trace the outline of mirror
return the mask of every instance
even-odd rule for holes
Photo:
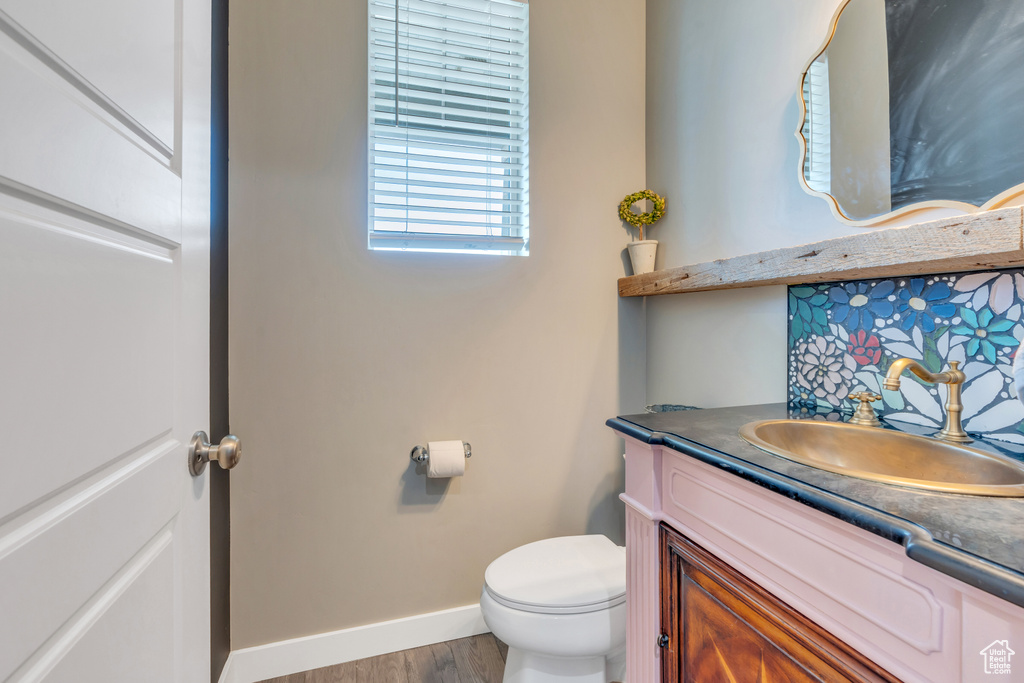
[[[1024,0],[847,0],[837,12],[829,39],[805,71],[802,80],[803,123],[797,134],[803,148],[801,176],[805,189],[827,199],[838,219],[857,225],[870,225],[927,207],[948,207],[970,212],[999,207],[1024,192]]]

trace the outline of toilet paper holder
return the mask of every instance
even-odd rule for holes
[[[427,463],[429,460],[429,448],[424,446],[416,445],[412,450],[410,454],[411,460],[412,460],[418,463]],[[470,458],[472,454],[471,445],[466,442],[462,442],[466,459]]]

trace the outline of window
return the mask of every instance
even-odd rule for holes
[[[528,255],[528,5],[518,0],[369,0],[369,248],[376,249]]]
[[[803,83],[803,94],[806,111],[802,133],[806,146],[804,162],[804,176],[808,186],[817,191],[827,193],[831,192],[830,119],[829,75],[827,54],[822,54],[810,65]]]

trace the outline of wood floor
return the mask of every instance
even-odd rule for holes
[[[501,683],[508,648],[491,634],[486,634],[427,646],[267,680],[261,683]]]

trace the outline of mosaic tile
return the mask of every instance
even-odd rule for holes
[[[965,273],[807,285],[789,287],[789,402],[795,411],[834,416],[851,413],[855,406],[849,395],[867,388],[883,397],[872,405],[884,419],[938,428],[943,424],[945,388],[927,384],[906,373],[899,392],[882,389],[881,383],[891,363],[902,356],[917,360],[933,373],[945,369],[950,361],[958,361],[967,377],[963,393],[965,430],[1024,445],[1024,405],[1016,397],[1011,366],[1024,332],[1024,268],[978,273]]]

